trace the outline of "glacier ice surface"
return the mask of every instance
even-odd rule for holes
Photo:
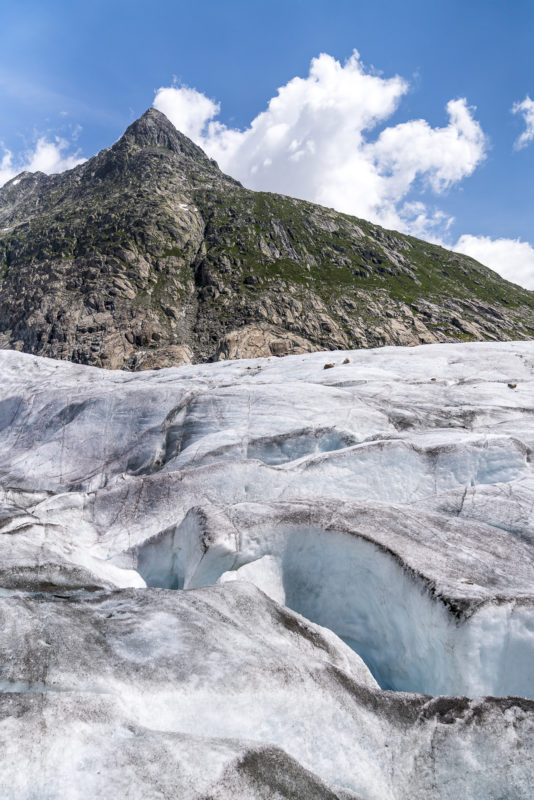
[[[101,370],[0,350],[0,647],[0,741],[8,756],[0,784],[2,798],[97,796],[110,791],[130,797],[205,797],[470,798],[530,798],[534,696],[534,487],[531,458],[534,441],[534,342],[421,346],[228,362],[133,374]]]

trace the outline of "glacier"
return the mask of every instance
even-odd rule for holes
[[[0,795],[8,800],[96,796],[213,798],[292,797],[374,800],[410,798],[531,798],[534,743],[534,481],[531,456],[534,445],[534,342],[494,342],[320,353],[196,365],[136,373],[104,370],[0,350],[0,705],[0,743],[6,755],[0,779]]]

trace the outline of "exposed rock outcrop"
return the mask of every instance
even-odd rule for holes
[[[244,359],[286,355],[310,352],[321,349],[308,340],[282,329],[260,324],[261,325],[251,325],[232,331],[223,337],[219,345],[216,355],[216,360],[233,359]]]

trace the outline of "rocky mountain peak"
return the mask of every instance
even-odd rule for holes
[[[178,130],[163,113],[154,108],[149,108],[143,115],[129,126],[117,144],[121,146],[144,148],[160,148],[169,150],[178,155],[200,162],[205,166],[207,162],[213,167],[218,169],[216,162],[208,158],[202,149],[193,143],[194,142]]]
[[[158,111],[150,108],[109,148],[72,170],[56,175],[21,175],[0,190],[0,347],[111,368],[142,369],[228,358],[245,358],[322,350],[438,342],[534,338],[534,293],[521,289],[469,258],[318,205],[270,193],[250,191],[218,169],[217,164]]]

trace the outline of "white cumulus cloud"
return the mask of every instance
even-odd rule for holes
[[[456,243],[454,250],[470,256],[499,273],[503,277],[528,289],[534,290],[534,248],[527,242],[517,239],[501,238],[493,239],[487,236],[462,235]]]
[[[356,51],[343,65],[327,53],[313,59],[307,78],[296,77],[280,88],[262,112],[243,131],[229,127],[217,120],[219,104],[192,88],[181,86],[162,87],[156,93],[154,105],[219,163],[222,169],[243,182],[247,187],[293,195],[419,235],[446,230],[451,220],[438,209],[430,208],[416,193],[430,192],[439,194],[472,173],[485,156],[486,138],[465,99],[452,100],[447,104],[448,124],[435,128],[420,119],[383,128],[410,87],[401,76],[387,78],[365,69]]]
[[[519,113],[523,116],[525,124],[525,129],[517,139],[514,144],[515,149],[521,149],[529,144],[534,138],[534,101],[527,95],[522,102],[516,102],[512,108],[512,113]]]
[[[180,131],[193,140],[198,141],[201,137],[207,121],[219,114],[220,106],[212,100],[196,90],[186,87],[177,88],[173,87],[161,87],[157,93],[155,107],[167,116]]]
[[[68,140],[57,136],[52,142],[44,137],[39,137],[33,149],[28,151],[16,158],[10,150],[5,149],[0,161],[0,187],[20,172],[27,171],[31,172],[40,171],[49,174],[61,172],[82,163],[85,159],[81,158],[78,152],[72,154],[67,152],[70,146]]]

